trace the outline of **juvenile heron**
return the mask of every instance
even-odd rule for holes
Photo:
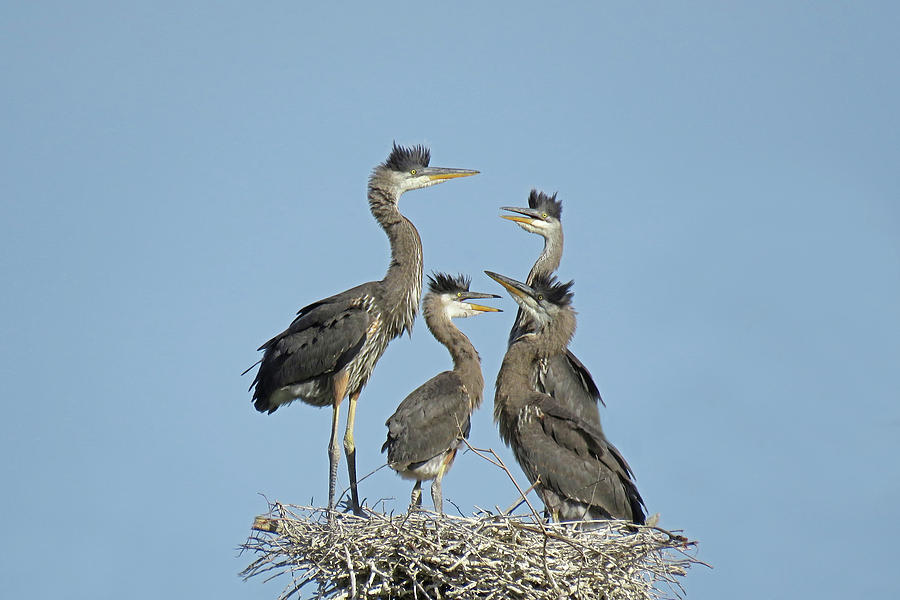
[[[411,497],[411,506],[421,506],[421,485],[423,480],[433,480],[431,492],[436,512],[442,513],[441,481],[447,470],[451,467],[461,441],[469,435],[471,413],[481,405],[484,385],[479,356],[469,339],[452,322],[452,318],[473,316],[485,312],[500,312],[499,309],[466,302],[471,299],[496,298],[501,296],[469,291],[470,280],[461,275],[455,278],[442,273],[429,277],[429,291],[423,300],[423,312],[427,326],[435,338],[447,348],[453,361],[453,369],[439,374],[427,381],[407,396],[386,423],[389,432],[381,452],[388,451],[388,465],[404,478],[416,480]]]
[[[540,361],[536,367],[535,379],[538,390],[560,399],[566,399],[573,410],[602,430],[598,404],[603,402],[599,390],[586,366],[567,347],[561,352]],[[563,251],[563,233],[561,221],[562,204],[555,193],[551,196],[533,189],[528,198],[529,208],[507,207],[502,208],[518,214],[501,216],[514,222],[527,232],[538,234],[544,238],[544,247],[529,273],[526,284],[531,285],[537,276],[549,277],[559,268]],[[533,324],[525,311],[520,307],[509,337],[509,345],[523,334],[533,330]]]
[[[358,396],[389,342],[412,328],[421,295],[422,271],[422,245],[416,227],[399,212],[398,201],[404,192],[437,184],[455,178],[473,175],[479,171],[430,167],[430,151],[423,146],[403,147],[395,145],[385,162],[375,167],[368,181],[368,199],[371,212],[388,237],[391,249],[391,261],[385,277],[379,281],[365,283],[302,308],[289,327],[259,348],[264,351],[257,374],[251,386],[255,408],[261,412],[272,413],[280,406],[298,399],[315,406],[332,405],[332,419],[329,449],[329,481],[328,514],[332,515],[340,450],[338,443],[338,423],[341,403],[349,393],[349,408],[343,444],[347,458],[353,510],[360,511],[357,483],[353,432]]]
[[[494,413],[503,441],[512,448],[515,457],[552,516],[557,522],[616,518],[644,524],[644,503],[633,481],[633,473],[625,460],[594,423],[580,415],[565,400],[534,390],[531,384],[535,363],[564,349],[574,333],[576,324],[575,312],[571,304],[571,283],[557,283],[555,279],[538,275],[530,286],[501,275],[486,271],[489,276],[501,283],[533,322],[534,330],[520,336],[510,345],[502,363],[496,382]]]

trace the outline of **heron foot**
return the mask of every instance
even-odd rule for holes
[[[364,508],[350,498],[343,498],[339,504],[340,510],[345,513],[349,513],[351,512],[358,517],[368,518],[368,515]]]

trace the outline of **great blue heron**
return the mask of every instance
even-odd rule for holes
[[[453,370],[443,372],[430,379],[407,396],[386,423],[389,432],[381,452],[388,451],[388,465],[406,479],[416,479],[411,498],[411,506],[421,506],[421,485],[423,480],[433,480],[431,492],[436,512],[442,513],[441,479],[452,464],[461,440],[469,435],[471,413],[481,405],[484,385],[479,356],[469,339],[452,322],[451,318],[472,316],[485,312],[500,312],[500,309],[470,303],[465,300],[484,298],[500,298],[496,295],[469,291],[470,280],[461,275],[455,278],[442,273],[429,277],[429,291],[423,300],[423,311],[426,323],[433,336],[447,348],[453,361]]]
[[[603,402],[599,390],[586,366],[566,347],[562,352],[540,361],[536,367],[535,379],[538,390],[560,399],[566,399],[573,410],[602,429],[597,402]],[[562,206],[555,193],[551,196],[533,189],[528,198],[529,208],[507,207],[502,208],[518,214],[501,216],[514,222],[526,231],[540,235],[544,240],[544,247],[529,273],[526,283],[530,286],[537,276],[550,277],[559,267],[563,251],[563,233],[561,221]],[[525,311],[519,308],[509,338],[509,345],[523,334],[533,330],[533,324]]]
[[[531,380],[535,362],[564,350],[574,333],[576,324],[575,312],[571,304],[571,283],[561,283],[539,274],[530,286],[501,275],[486,271],[489,276],[501,283],[533,322],[534,330],[519,337],[509,347],[497,376],[494,411],[502,439],[511,447],[516,459],[554,519],[560,521],[573,521],[615,518],[642,524],[645,519],[644,504],[633,480],[633,474],[626,461],[595,424],[580,415],[564,400],[533,390]]]
[[[385,162],[375,167],[368,181],[369,209],[390,240],[391,261],[385,277],[379,281],[365,283],[302,308],[289,327],[260,347],[264,352],[253,385],[253,402],[258,411],[272,413],[280,406],[298,399],[315,406],[332,405],[332,421],[329,448],[329,487],[328,514],[332,515],[340,450],[338,443],[338,419],[342,400],[349,394],[347,425],[343,442],[347,458],[353,510],[359,512],[353,431],[357,402],[361,390],[390,341],[412,328],[421,295],[422,271],[422,244],[416,228],[398,209],[398,201],[404,192],[437,184],[455,178],[473,175],[479,171],[430,167],[430,151],[423,146],[403,147],[395,145]]]

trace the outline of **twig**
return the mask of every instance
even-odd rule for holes
[[[526,494],[522,489],[508,468],[500,457],[496,453],[493,449],[480,449],[472,446],[466,438],[462,440],[468,448],[478,456],[499,467],[505,472],[519,493],[521,498],[525,501],[534,516],[537,523],[543,528],[542,520],[535,509],[528,500]],[[494,458],[494,460],[487,457],[486,453],[490,453]]]
[[[273,503],[269,513],[254,522],[276,523],[275,533],[254,533],[242,547],[259,555],[242,574],[247,577],[291,576],[281,598],[291,597],[312,582],[320,598],[416,598],[481,600],[514,596],[523,600],[535,600],[553,597],[618,600],[655,600],[663,594],[682,596],[680,581],[690,566],[702,563],[685,552],[693,543],[677,533],[618,521],[596,522],[597,527],[585,532],[562,524],[533,523],[533,517],[486,513],[474,518],[463,518],[420,511],[396,516],[370,512],[369,519],[340,514],[331,528],[323,519],[323,509]]]
[[[525,495],[520,496],[513,505],[501,513],[504,515],[509,515],[525,501],[525,496],[533,490],[540,482],[540,477],[539,475],[533,484],[524,492]]]

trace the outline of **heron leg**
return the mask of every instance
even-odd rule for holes
[[[435,510],[439,514],[443,514],[442,505],[442,478],[447,471],[452,466],[458,447],[449,451],[440,468],[437,475],[431,485],[431,492]]]
[[[340,448],[338,440],[340,405],[345,394],[349,378],[347,373],[342,371],[335,375],[333,380],[334,394],[331,436],[329,446],[329,487],[328,510],[329,519],[333,519],[333,513],[335,505],[335,492],[338,466],[340,458]]]
[[[354,439],[353,434],[357,401],[360,393],[358,389],[357,391],[351,393],[349,397],[349,402],[347,424],[343,443],[347,459],[349,477],[352,503],[353,510],[355,514],[360,515],[361,511],[357,486],[356,455]]]
[[[452,461],[454,452],[451,452],[448,460],[445,460],[432,483],[431,488],[431,493],[436,513],[443,514],[442,505],[442,479]]]
[[[442,507],[442,486],[441,481],[444,470],[442,469],[441,471],[432,483],[431,488],[431,493],[435,509],[438,514],[443,514]]]
[[[421,480],[417,480],[413,488],[411,495],[411,499],[410,508],[417,508],[421,506],[421,487],[422,483]]]

